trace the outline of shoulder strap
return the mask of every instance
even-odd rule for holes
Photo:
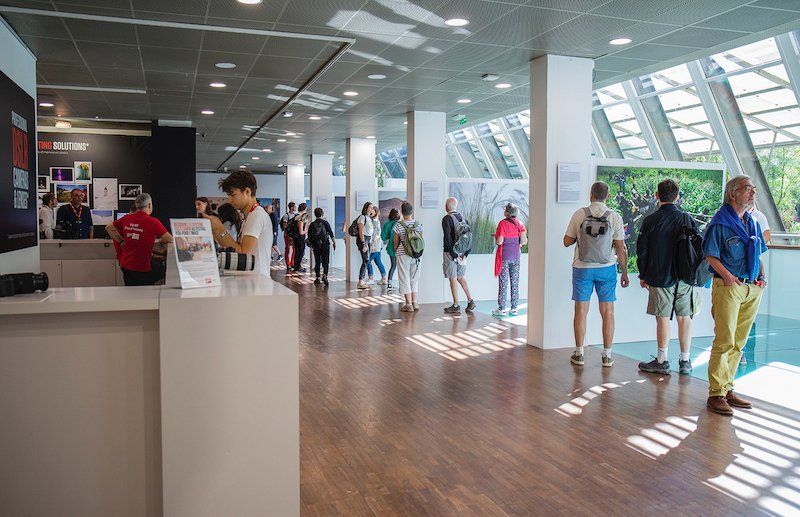
[[[608,219],[608,218],[612,212],[612,210],[608,209],[607,210],[603,215],[602,217],[606,219]]]
[[[584,213],[587,218],[592,217],[591,211],[590,211],[589,207],[584,207],[583,209]]]

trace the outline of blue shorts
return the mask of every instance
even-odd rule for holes
[[[616,301],[617,270],[615,265],[597,268],[577,268],[573,267],[573,277],[572,282],[573,288],[572,301],[586,302],[590,300],[593,289],[597,292],[598,298],[600,302],[612,302]]]

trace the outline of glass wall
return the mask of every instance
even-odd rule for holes
[[[766,214],[775,234],[782,231],[800,233],[800,108],[797,101],[800,88],[799,32],[777,36],[619,83],[601,87],[593,92],[592,130],[596,155],[608,158],[648,159],[727,163],[730,172],[750,174],[759,187],[758,208]],[[494,178],[528,178],[530,159],[530,110],[526,110],[448,133],[446,140],[446,172],[449,177]],[[404,177],[406,151],[405,147],[379,154],[388,175]]]

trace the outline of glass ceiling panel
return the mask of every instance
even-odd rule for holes
[[[617,83],[612,85],[596,90],[597,97],[601,105],[609,104],[621,101],[627,99],[623,87],[621,83]]]
[[[711,56],[714,61],[716,61],[724,72],[732,72],[738,70],[779,60],[780,56],[773,37],[765,40],[764,40],[740,47]]]
[[[688,68],[684,63],[677,66],[645,76],[642,76],[641,79],[644,84],[651,83],[655,90],[659,91],[681,85],[691,84],[692,80]]]

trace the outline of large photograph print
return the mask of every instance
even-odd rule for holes
[[[713,165],[697,164],[696,168],[619,165],[605,165],[597,164],[597,180],[606,182],[609,186],[608,207],[622,215],[625,227],[626,242],[629,254],[628,267],[630,272],[638,273],[636,262],[637,253],[636,242],[644,218],[658,209],[658,201],[655,196],[658,183],[664,179],[671,178],[677,181],[680,191],[679,206],[694,217],[702,231],[721,204],[724,181],[724,170]]]
[[[0,253],[36,246],[38,233],[37,200],[36,137],[34,99],[7,76],[0,71]]]
[[[528,185],[527,181],[513,180],[468,180],[464,181],[450,181],[449,186],[449,196],[458,199],[457,210],[468,219],[473,235],[473,245],[472,254],[489,254],[495,251],[494,236],[498,223],[504,218],[504,209],[507,204],[511,203],[517,206],[519,214],[518,219],[528,228],[530,209]],[[527,253],[527,246],[523,248],[523,253]]]

